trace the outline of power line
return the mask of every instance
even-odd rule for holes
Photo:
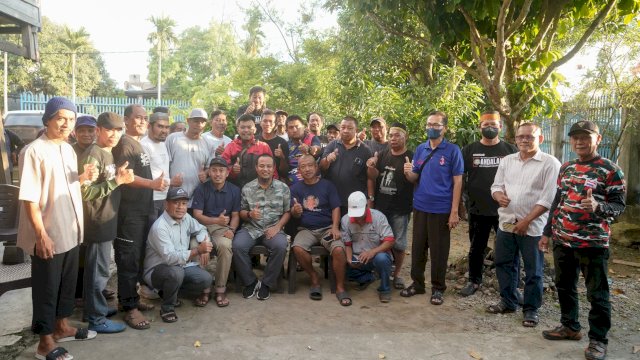
[[[138,50],[136,51],[132,50],[130,51],[104,51],[82,52],[76,52],[77,55],[81,55],[84,54],[88,55],[107,54],[116,54],[139,53],[148,53],[150,50]],[[71,55],[73,52],[40,52],[39,55]],[[168,52],[174,52],[179,49],[167,49],[162,51],[163,53]]]

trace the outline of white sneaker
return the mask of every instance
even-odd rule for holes
[[[138,294],[142,297],[146,299],[151,300],[159,299],[160,297],[157,292],[157,290],[151,288],[146,285],[142,284],[141,284],[138,289]]]

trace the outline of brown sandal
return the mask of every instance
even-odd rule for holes
[[[210,292],[202,292],[194,301],[194,305],[198,307],[204,307],[209,303],[210,297]]]
[[[127,324],[131,327],[137,330],[142,330],[150,328],[150,323],[145,317],[137,308],[128,312],[124,319]]]
[[[215,298],[217,306],[220,307],[225,307],[229,305],[229,301],[225,293],[216,293],[216,298]]]

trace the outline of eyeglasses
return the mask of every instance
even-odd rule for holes
[[[444,126],[443,124],[435,123],[427,123],[426,126],[428,128],[443,128]]]
[[[516,141],[531,141],[535,140],[535,136],[529,135],[519,135],[515,137]]]

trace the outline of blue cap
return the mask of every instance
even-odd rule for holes
[[[71,111],[77,114],[77,108],[75,104],[71,101],[63,97],[52,97],[47,103],[45,107],[45,111],[42,118],[43,123],[46,127],[46,125],[49,120],[56,115],[58,111],[63,109]]]
[[[95,127],[97,126],[97,122],[96,118],[90,115],[84,115],[79,117],[78,117],[74,128],[78,128],[80,126],[86,126]]]

